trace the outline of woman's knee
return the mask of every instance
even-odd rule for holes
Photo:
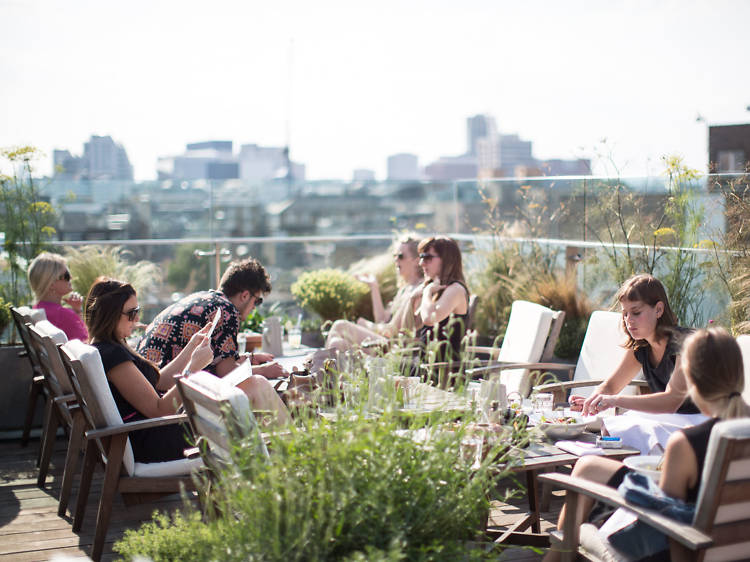
[[[623,466],[621,462],[596,456],[585,456],[576,462],[572,472],[573,476],[584,478],[599,483],[606,484],[618,469]]]

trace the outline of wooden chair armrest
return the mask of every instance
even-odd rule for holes
[[[574,369],[575,365],[559,363],[512,363],[494,362],[485,366],[469,369],[467,370],[467,374],[473,377],[486,373],[511,369],[520,369],[539,370],[546,369],[551,370]]]
[[[113,436],[116,435],[156,427],[171,425],[188,421],[187,414],[174,414],[157,418],[153,418],[126,423],[122,425],[114,427],[109,427],[102,429],[89,430],[85,434],[88,440]]]
[[[544,384],[535,387],[536,391],[544,392],[565,391],[576,388],[592,386],[597,386],[603,383],[603,380],[584,380],[580,381],[570,381]],[[628,386],[644,387],[648,387],[648,383],[643,380],[633,380],[628,383]]]
[[[558,473],[539,474],[538,479],[543,482],[551,483],[557,487],[592,498],[614,507],[624,507],[634,512],[640,520],[690,549],[695,550],[708,547],[713,543],[713,539],[689,524],[679,522],[666,517],[655,511],[629,503],[613,488],[581,478]]]

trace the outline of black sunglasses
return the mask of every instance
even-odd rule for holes
[[[405,257],[404,253],[396,253],[395,255],[394,253],[394,258],[399,260],[403,260]]]
[[[140,313],[140,306],[138,306],[130,310],[120,313],[127,316],[129,321],[136,321]]]
[[[420,253],[418,258],[424,261],[429,261],[439,256],[427,253]]]
[[[263,297],[260,297],[256,296],[254,302],[254,306],[260,306],[263,302]]]
[[[70,281],[72,278],[70,272],[66,270],[63,274],[59,276],[58,280]]]

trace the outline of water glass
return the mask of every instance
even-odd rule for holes
[[[237,343],[238,353],[241,355],[245,353],[246,351],[246,334],[242,332],[241,332],[237,334]]]
[[[534,403],[534,412],[545,412],[553,410],[553,394],[549,393],[538,393],[535,398]]]
[[[298,327],[293,327],[288,330],[287,338],[288,344],[290,347],[295,349],[301,347],[301,329]]]

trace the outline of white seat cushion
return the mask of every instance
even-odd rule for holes
[[[153,477],[182,476],[190,474],[190,473],[203,467],[203,460],[199,457],[194,458],[187,458],[170,461],[161,462],[143,463],[138,462],[134,463],[134,471],[133,476],[140,477]]]

